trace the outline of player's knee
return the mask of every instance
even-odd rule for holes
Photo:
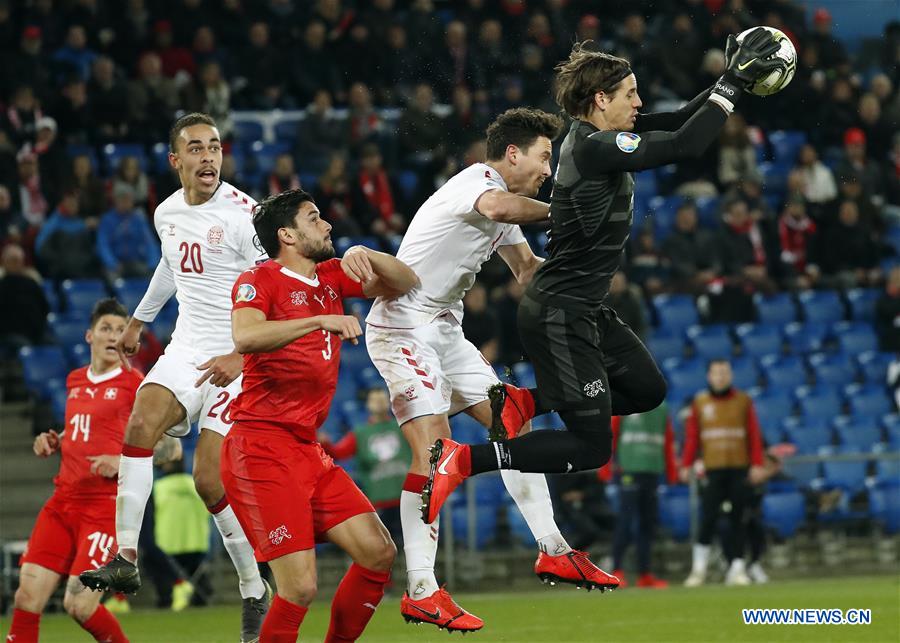
[[[196,491],[207,507],[211,507],[220,501],[224,495],[224,488],[222,484],[219,472],[209,467],[198,466],[193,469],[193,478]]]
[[[385,541],[380,543],[369,552],[369,561],[365,566],[372,570],[384,572],[391,570],[397,553],[396,545],[390,538]]]
[[[159,437],[156,433],[154,423],[148,419],[143,411],[134,408],[131,414],[126,425],[125,438],[125,443],[139,446],[149,444],[151,449]]]
[[[40,613],[43,609],[44,605],[39,596],[32,592],[26,584],[21,584],[16,591],[14,597],[14,605],[16,609],[22,610],[34,613]]]
[[[315,599],[317,592],[317,585],[315,581],[310,579],[292,579],[290,582],[278,585],[278,594],[286,600],[292,603],[303,606],[308,606]]]
[[[88,620],[92,615],[96,607],[96,601],[93,599],[92,592],[85,591],[75,594],[68,592],[64,593],[63,606],[67,614],[78,622],[82,623]]]

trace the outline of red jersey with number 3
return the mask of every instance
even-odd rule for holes
[[[71,496],[117,495],[117,483],[115,478],[106,478],[90,472],[91,462],[86,458],[96,455],[117,455],[121,454],[126,424],[133,405],[137,389],[144,377],[136,370],[126,371],[120,367],[98,376],[91,373],[89,365],[72,371],[67,378],[68,399],[66,404],[65,425],[60,446],[61,454],[60,468],[54,482],[59,492]]]
[[[244,355],[242,391],[231,409],[231,419],[246,427],[287,430],[304,440],[315,441],[317,430],[325,420],[337,385],[341,343],[340,336],[326,331],[313,331],[278,350]],[[255,308],[263,312],[270,322],[325,315],[344,315],[342,298],[363,297],[362,285],[353,281],[344,274],[338,258],[318,264],[315,277],[311,279],[290,270],[271,260],[243,273],[234,285],[233,294],[234,309]]]

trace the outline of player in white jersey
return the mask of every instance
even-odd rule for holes
[[[449,416],[464,411],[488,428],[492,417],[486,389],[499,382],[493,368],[462,334],[463,296],[471,288],[483,263],[498,251],[519,282],[527,284],[540,264],[517,224],[546,221],[550,205],[533,199],[550,173],[551,141],[561,131],[561,119],[538,110],[520,108],[506,111],[487,130],[487,162],[471,165],[447,182],[420,207],[403,239],[397,257],[419,274],[421,284],[397,299],[377,299],[367,319],[366,341],[370,356],[390,389],[393,411],[412,449],[413,461],[401,495],[401,518],[409,589],[401,601],[401,613],[407,621],[426,622],[453,630],[475,630],[483,626],[483,620],[459,608],[435,580],[434,565],[437,548],[438,519],[427,525],[422,522],[420,494],[430,469],[428,449],[438,437],[450,437]],[[503,480],[537,540],[540,552],[535,568],[536,574],[575,582],[583,578],[566,556],[572,552],[555,523],[545,476],[503,470]]]
[[[192,421],[201,427],[193,467],[194,486],[213,517],[238,574],[243,605],[241,642],[257,641],[271,592],[259,575],[254,553],[226,499],[219,466],[222,440],[230,428],[229,407],[241,390],[242,357],[235,352],[231,332],[231,288],[239,275],[266,257],[256,238],[251,215],[254,200],[219,178],[222,156],[221,140],[213,118],[195,112],[177,120],[170,133],[170,164],[177,170],[182,187],[156,208],[153,224],[161,240],[162,257],[145,294],[117,345],[124,362],[138,351],[143,323],[152,321],[173,293],[178,299],[179,313],[171,343],[140,386],[126,430],[119,472],[116,519],[118,554],[107,566],[81,573],[81,581],[90,588],[134,592],[141,586],[136,564],[138,535],[152,487],[152,449],[165,432],[180,438],[189,432]]]

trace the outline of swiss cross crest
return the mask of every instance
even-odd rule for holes
[[[104,400],[116,400],[117,396],[118,389],[114,387],[110,387],[105,390],[104,395]]]
[[[294,291],[290,293],[291,303],[296,306],[304,305],[308,305],[307,294],[305,291]]]
[[[80,387],[73,387],[69,393],[68,398],[71,399],[77,399],[79,395],[80,391]]]
[[[220,244],[224,237],[224,231],[222,227],[218,225],[213,225],[208,231],[207,236],[207,240],[210,246],[216,246]]]
[[[326,285],[325,287],[325,291],[327,292],[329,296],[332,301],[336,300],[339,297],[336,293],[330,286]]]

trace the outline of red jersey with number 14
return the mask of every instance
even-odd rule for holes
[[[315,441],[317,430],[325,420],[337,385],[341,343],[340,336],[326,331],[314,331],[279,349],[266,353],[244,354],[242,391],[232,407],[231,418],[245,427],[261,429],[279,429],[289,431],[304,440]],[[271,260],[243,273],[235,283],[232,294],[235,309],[255,308],[263,312],[269,321],[279,321],[324,315],[344,315],[342,298],[363,297],[362,285],[353,281],[344,274],[338,259],[331,259],[318,265],[315,277],[311,279],[290,270]]]
[[[105,495],[115,496],[117,491],[116,478],[106,478],[90,472],[91,462],[86,458],[96,455],[119,455],[122,449],[125,427],[133,405],[137,389],[144,377],[137,371],[126,371],[119,367],[101,375],[94,375],[88,366],[70,372],[66,383],[68,394],[65,416],[65,426],[60,447],[61,459],[59,472],[54,481],[58,492],[74,497]]]

